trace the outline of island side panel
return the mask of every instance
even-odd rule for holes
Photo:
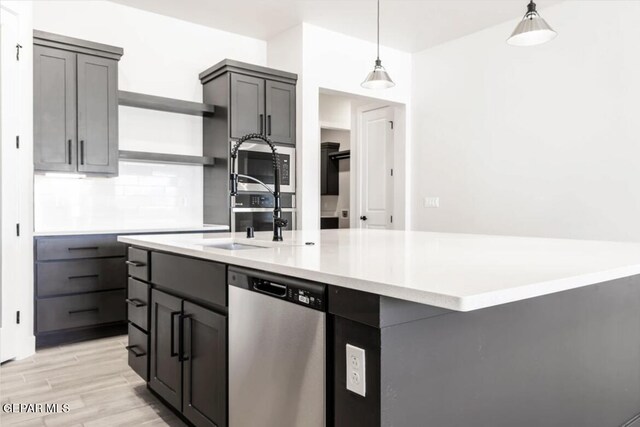
[[[568,426],[595,427],[622,426],[640,413],[640,275],[467,313],[457,312],[379,329],[381,346],[380,385],[381,394],[380,425],[397,427],[430,426],[444,427],[475,426],[510,427]]]

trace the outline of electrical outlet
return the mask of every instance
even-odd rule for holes
[[[346,379],[347,389],[361,396],[366,396],[366,373],[365,350],[348,344],[346,346]]]
[[[341,218],[345,219],[349,218],[349,211],[346,209],[342,209],[341,212]]]
[[[440,204],[439,203],[439,197],[425,197],[424,200],[424,207],[427,208],[439,208]]]

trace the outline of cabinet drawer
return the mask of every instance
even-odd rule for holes
[[[203,301],[222,306],[226,306],[227,297],[226,268],[224,264],[217,263],[161,253],[151,252],[151,267],[153,284],[170,289],[188,298]]]
[[[37,286],[37,293],[39,297],[56,295],[88,292],[111,289],[124,289],[126,285],[126,272],[125,257],[118,258],[90,259],[81,260],[40,263],[36,264]]]
[[[126,347],[128,351],[128,364],[136,373],[146,381],[148,381],[148,334],[142,331],[130,323],[128,329],[128,346]]]
[[[145,250],[132,247],[128,247],[128,258],[127,262],[129,275],[145,281],[149,281],[149,252]]]
[[[96,325],[126,320],[125,301],[125,289],[113,291],[97,292],[86,294],[41,299],[37,301],[37,331],[41,332]]]
[[[60,260],[86,258],[95,258],[113,256],[125,256],[125,245],[117,241],[117,236],[113,235],[90,235],[86,236],[59,237],[41,238],[36,239],[36,261],[53,260]]]
[[[128,278],[128,295],[127,300],[128,320],[145,331],[148,331],[148,320],[149,286],[146,284],[132,278]]]

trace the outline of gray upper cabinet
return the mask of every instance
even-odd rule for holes
[[[272,141],[285,144],[295,144],[295,128],[296,114],[295,85],[281,82],[266,80],[266,134]]]
[[[118,102],[117,65],[123,52],[120,48],[34,30],[34,166],[37,171],[78,172],[99,175],[115,176],[118,172]]]
[[[34,46],[34,139],[36,143],[34,147],[34,162],[36,170],[70,172],[75,171],[76,141],[76,55],[70,52],[41,46]]]
[[[117,174],[118,168],[118,112],[117,89],[117,61],[78,53],[77,60],[77,93],[79,154],[78,155],[78,171],[92,173]]]
[[[264,131],[264,121],[265,105],[264,107],[265,81],[262,79],[233,73],[231,76],[231,138],[239,138],[250,133],[258,133],[262,134]]]

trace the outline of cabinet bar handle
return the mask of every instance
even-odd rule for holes
[[[99,310],[99,308],[98,307],[94,307],[92,308],[76,310],[72,310],[68,311],[68,314],[77,314],[91,312],[98,312]]]
[[[83,165],[84,165],[84,140],[80,140],[80,164]]]
[[[270,136],[271,134],[271,114],[267,115],[267,135]]]
[[[68,251],[85,250],[97,250],[100,248],[93,246],[95,247],[72,247],[68,248]]]
[[[181,315],[179,318],[179,329],[180,333],[179,340],[179,356],[178,358],[180,362],[187,361],[189,360],[189,357],[185,355],[185,344],[184,342],[185,338],[185,334],[184,330],[185,326],[185,319],[190,321],[192,315]],[[191,346],[191,324],[189,330],[189,346]]]
[[[259,133],[262,134],[264,133],[264,116],[263,114],[259,114],[259,125],[260,129]]]
[[[171,328],[170,337],[170,357],[174,357],[179,356],[179,352],[175,352],[174,350],[175,346],[175,320],[174,320],[176,315],[179,315],[183,312],[179,311],[175,311],[170,314],[170,330]]]
[[[136,267],[141,267],[146,266],[146,264],[142,262],[138,261],[134,261],[128,260],[124,262],[127,263],[125,264]]]
[[[131,352],[137,359],[137,357],[141,357],[146,355],[147,354],[143,352],[139,352],[135,350],[137,346],[135,345],[129,345],[125,347],[129,352]]]
[[[135,298],[131,299],[127,298],[125,301],[129,304],[132,305],[137,308],[142,307],[146,305],[143,301],[140,300]]]
[[[100,276],[97,274],[93,274],[95,275],[84,275],[72,276],[68,276],[68,279],[71,280],[81,279],[90,278],[97,278]]]
[[[68,142],[68,162],[71,166],[72,162],[72,139],[69,139]]]

